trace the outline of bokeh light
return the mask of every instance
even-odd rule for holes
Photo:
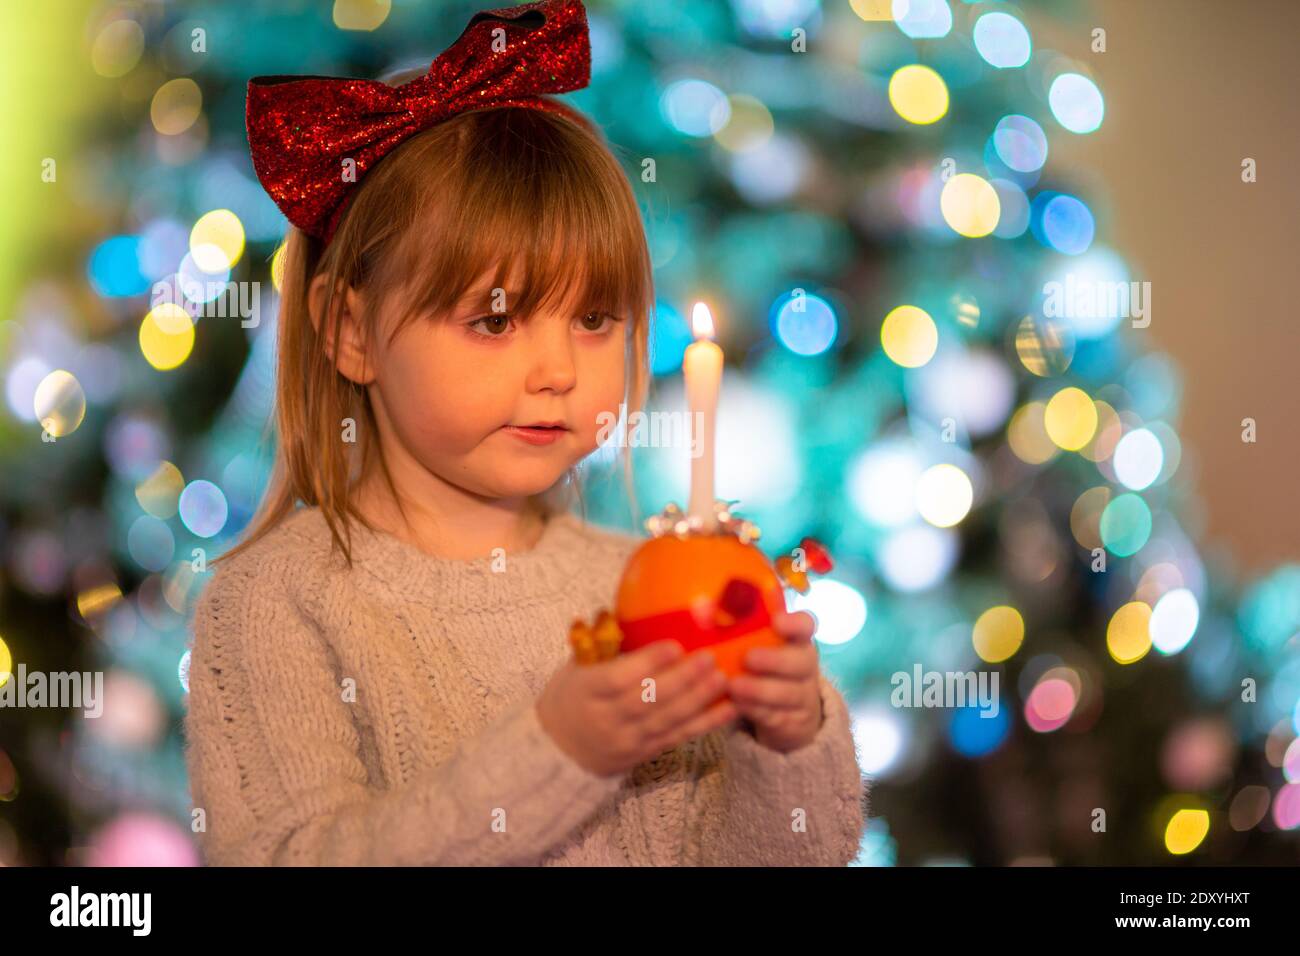
[[[1021,22],[1009,14],[1001,12],[989,12],[980,16],[973,29],[973,38],[977,51],[990,65],[1000,68],[1014,68],[1024,66],[1029,60],[1032,50],[1032,45],[1028,31]]]
[[[1013,607],[1001,605],[985,610],[975,622],[972,633],[972,641],[976,654],[987,663],[1000,663],[1012,657],[1021,646],[1025,633],[1025,625],[1020,612]]]
[[[729,98],[728,121],[714,135],[717,142],[727,150],[740,153],[751,151],[760,148],[771,140],[775,127],[774,120],[766,105],[756,98],[745,94],[732,94]]]
[[[1082,201],[1072,196],[1056,194],[1040,203],[1037,196],[1031,208],[1031,225],[1040,241],[1056,251],[1073,256],[1084,254],[1091,246],[1095,233],[1095,222],[1091,212]]]
[[[203,272],[213,274],[232,268],[241,258],[245,244],[244,228],[238,217],[228,209],[218,209],[206,213],[197,220],[190,234],[189,247],[196,264]]]
[[[1140,660],[1149,652],[1151,645],[1149,625],[1151,616],[1151,607],[1143,602],[1130,602],[1117,609],[1107,626],[1107,648],[1112,658],[1120,664],[1130,664]]]
[[[342,30],[369,32],[378,29],[387,19],[391,11],[391,0],[334,0],[333,19],[335,26]]]
[[[893,767],[903,752],[905,741],[904,732],[895,713],[885,712],[854,713],[852,717],[852,731],[861,768],[864,773],[876,776],[887,774]]]
[[[1018,324],[1015,339],[1016,352],[1025,368],[1034,375],[1045,378],[1060,375],[1068,369],[1075,353],[1075,338],[1068,324],[1061,320],[1035,315],[1025,315]]]
[[[1137,553],[1148,541],[1152,527],[1152,517],[1150,509],[1141,497],[1133,493],[1127,493],[1116,496],[1108,503],[1102,513],[1099,525],[1100,536],[1103,544],[1111,553],[1121,557],[1127,557]]]
[[[67,436],[77,429],[84,418],[86,409],[86,397],[80,383],[72,373],[62,369],[56,369],[44,377],[35,391],[33,406],[36,420],[49,435],[55,438]]]
[[[1010,721],[1007,708],[1000,703],[996,712],[977,706],[970,705],[953,708],[953,714],[948,727],[949,738],[954,749],[965,757],[974,758],[986,755],[997,749],[1006,739],[1010,729]]]
[[[192,127],[202,111],[203,100],[202,91],[195,81],[186,76],[169,80],[161,85],[155,93],[150,108],[152,122],[158,133],[168,136],[176,136],[185,132]]]
[[[159,462],[154,472],[136,486],[135,492],[137,500],[143,510],[154,517],[166,520],[176,515],[179,497],[184,487],[184,480],[181,472],[173,463],[164,460]]]
[[[219,533],[225,526],[228,516],[228,507],[225,496],[217,486],[211,482],[201,479],[190,482],[181,494],[178,503],[178,512],[182,522],[192,533],[201,538],[210,538]]]
[[[87,262],[87,274],[92,287],[103,297],[124,297],[138,295],[148,291],[150,285],[149,278],[143,274],[141,263],[141,241],[139,237],[122,235],[107,238],[96,246]]]
[[[847,584],[830,578],[810,579],[808,592],[804,594],[795,592],[790,595],[787,605],[791,611],[809,611],[818,621],[814,637],[820,643],[826,645],[839,645],[847,643],[860,634],[866,623],[868,610],[865,599],[859,591]]]
[[[105,78],[121,77],[131,72],[139,61],[144,50],[145,40],[143,29],[135,20],[123,17],[110,22],[96,35],[91,51],[91,64],[96,73]]]
[[[999,120],[992,137],[995,151],[999,159],[1010,169],[1016,172],[1025,173],[1036,171],[1045,164],[1048,153],[1047,137],[1039,124],[1030,118],[1019,114],[1011,114]]]
[[[892,0],[891,9],[892,17],[898,29],[913,39],[939,38],[947,35],[953,26],[953,16],[947,0]]]
[[[958,538],[952,530],[936,528],[929,524],[919,523],[906,526],[891,532],[880,546],[878,556],[880,574],[888,586],[898,592],[908,593],[924,591],[944,580],[954,567],[959,553]]]
[[[1024,462],[1036,465],[1046,463],[1059,453],[1059,449],[1047,433],[1045,422],[1046,404],[1038,401],[1028,403],[1020,408],[1013,414],[1007,430],[1008,443],[1013,453]]]
[[[1210,826],[1209,813],[1203,809],[1180,809],[1173,814],[1165,829],[1165,846],[1172,855],[1184,855],[1193,851],[1202,843],[1208,834]]]
[[[922,473],[916,488],[916,509],[926,521],[939,528],[950,527],[960,522],[969,513],[973,500],[973,488],[969,477],[957,466],[945,463],[933,466]]]
[[[888,95],[891,104],[900,117],[913,124],[926,125],[936,122],[948,112],[949,96],[947,87],[940,75],[929,67],[918,64],[911,64],[898,69],[891,77],[888,88]]]
[[[798,355],[813,356],[826,351],[834,343],[838,328],[838,322],[834,309],[825,299],[813,294],[789,295],[777,306],[774,328],[778,340],[788,349]]]
[[[1177,588],[1166,593],[1158,599],[1153,609],[1150,624],[1151,641],[1160,653],[1171,655],[1182,651],[1192,639],[1199,623],[1200,609],[1195,595],[1188,588]]]
[[[1000,210],[998,194],[988,181],[974,174],[962,173],[951,177],[944,186],[940,200],[941,211],[945,221],[957,234],[971,238],[983,237],[993,232],[999,220]]]
[[[860,454],[849,468],[847,485],[850,502],[864,519],[879,527],[893,527],[902,525],[917,514],[915,506],[915,490],[924,469],[921,460],[909,442],[885,440],[876,444]]]
[[[184,363],[192,351],[195,339],[194,324],[188,312],[175,303],[165,302],[150,311],[141,322],[139,333],[139,343],[141,352],[150,365],[161,371],[173,369]]]
[[[1071,508],[1070,519],[1071,531],[1075,539],[1083,548],[1091,550],[1103,547],[1100,531],[1100,524],[1103,513],[1112,496],[1112,490],[1106,486],[1096,486],[1080,494]]]
[[[1114,470],[1120,482],[1134,491],[1146,489],[1155,482],[1163,467],[1163,450],[1159,441],[1150,429],[1140,428],[1129,432],[1121,438],[1115,447],[1113,455]]]
[[[938,330],[934,321],[928,313],[918,307],[910,305],[901,305],[892,310],[883,321],[880,334],[881,342],[886,355],[895,363],[905,368],[917,368],[927,363],[934,356],[938,343]]]
[[[714,85],[699,79],[683,79],[674,82],[665,89],[660,101],[660,109],[664,118],[674,129],[688,136],[699,138],[714,135],[724,128],[730,120],[730,103],[726,95]]]
[[[1043,422],[1046,433],[1055,445],[1067,451],[1076,451],[1084,447],[1093,436],[1097,425],[1096,409],[1092,399],[1078,387],[1067,387],[1055,393],[1045,406]]]
[[[1104,116],[1104,103],[1101,93],[1093,81],[1079,73],[1066,73],[1057,77],[1050,86],[1048,96],[1049,105],[1054,117],[1066,129],[1074,133],[1083,134],[1094,131],[1100,127]]]
[[[1076,687],[1066,679],[1054,676],[1039,681],[1028,696],[1024,706],[1024,717],[1030,728],[1039,733],[1048,733],[1063,727],[1070,719],[1078,702]]]

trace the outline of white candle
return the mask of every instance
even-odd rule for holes
[[[704,302],[696,302],[692,315],[692,330],[696,340],[684,351],[683,370],[692,437],[692,453],[691,482],[688,514],[701,520],[705,532],[716,531],[714,475],[714,432],[720,384],[724,361],[723,351],[712,339],[714,328],[710,312]]]

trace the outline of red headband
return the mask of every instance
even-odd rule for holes
[[[585,87],[589,81],[591,60],[585,8],[579,0],[546,0],[475,13],[458,39],[434,59],[428,73],[396,88],[373,80],[311,76],[258,76],[249,81],[245,123],[254,167],[264,188],[293,225],[328,244],[357,183],[382,157],[416,133],[463,112],[496,107],[524,107],[556,112],[589,127],[585,120],[564,104],[542,98],[539,94],[565,92]]]

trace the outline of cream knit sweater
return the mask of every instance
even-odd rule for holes
[[[494,571],[491,557],[465,561],[435,558],[393,536],[353,526],[354,566],[349,572],[318,509],[305,506],[246,552],[218,565],[196,604],[185,731],[193,806],[203,810],[199,845],[209,865],[845,865],[857,854],[867,801],[843,697],[823,675],[824,724],[811,744],[785,755],[764,747],[738,725],[702,735],[622,775],[596,776],[570,758],[539,725],[533,702],[551,674],[567,660],[570,621],[611,605],[626,557],[641,539],[596,527],[569,513],[552,516],[534,549],[506,556],[505,572]]]

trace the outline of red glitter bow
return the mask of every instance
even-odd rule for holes
[[[579,0],[545,0],[475,13],[458,39],[434,59],[427,74],[396,88],[374,80],[312,76],[258,76],[249,81],[246,110],[246,127],[254,168],[264,188],[293,225],[328,244],[357,182],[377,161],[414,134],[462,112],[499,107],[527,107],[559,113],[585,125],[586,121],[564,104],[544,99],[538,94],[567,92],[588,85],[591,60],[585,8]]]

